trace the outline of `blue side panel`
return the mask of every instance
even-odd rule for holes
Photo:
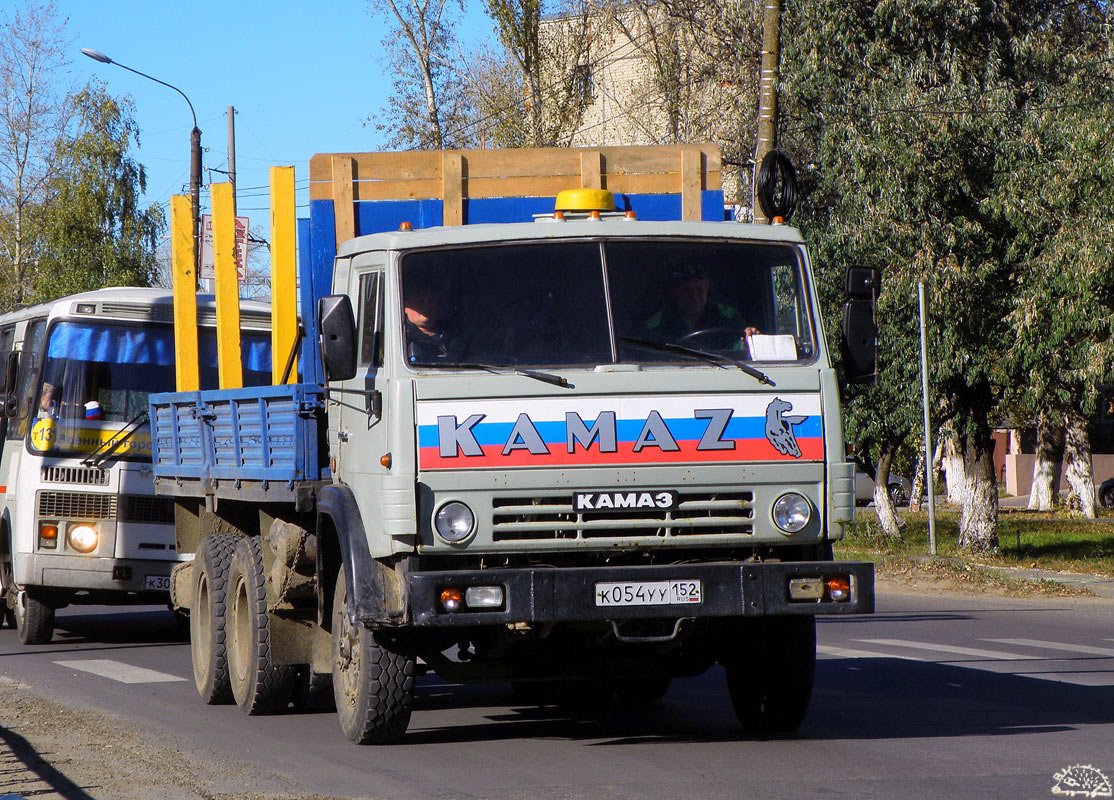
[[[278,482],[291,485],[299,481],[324,479],[327,475],[319,445],[325,420],[323,392],[317,385],[294,384],[236,389],[152,394],[150,411],[155,474],[161,478],[180,480],[210,480]]]
[[[323,383],[317,336],[317,299],[329,292],[335,254],[335,225],[332,201],[312,200],[310,218],[298,220],[299,252],[300,302],[305,333],[299,367],[302,380],[307,383]]]
[[[364,201],[356,204],[356,231],[358,236],[398,230],[402,222],[409,222],[414,229],[419,229],[439,226],[443,224],[443,202],[438,199],[400,200]]]
[[[532,222],[534,214],[552,214],[554,207],[554,197],[505,198],[497,197],[495,198],[481,198],[467,200],[464,205],[464,224],[476,224],[510,222]]]

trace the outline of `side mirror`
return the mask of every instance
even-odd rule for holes
[[[320,347],[326,381],[339,381],[351,379],[356,375],[357,358],[356,352],[355,320],[350,298],[346,295],[331,295],[320,298],[318,308],[318,320]]]
[[[877,330],[874,318],[873,300],[851,299],[844,304],[842,315],[842,353],[846,377],[849,383],[864,383],[872,381],[876,373],[876,346]]]
[[[847,267],[845,275],[845,290],[848,297],[852,298],[873,300],[878,297],[880,285],[880,275],[878,269],[857,266]]]
[[[20,359],[20,351],[12,351],[7,354],[3,375],[3,384],[2,388],[3,394],[3,406],[0,410],[5,417],[14,417],[18,415],[18,400],[15,395]]]

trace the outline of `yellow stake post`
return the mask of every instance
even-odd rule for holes
[[[215,183],[211,185],[216,303],[219,389],[239,388],[243,387],[241,351],[239,305],[239,283],[235,253],[235,217],[233,191],[231,183]]]
[[[176,390],[181,391],[195,391],[199,389],[199,370],[196,289],[196,273],[197,255],[194,248],[193,225],[191,199],[187,196],[177,195],[171,197],[171,236],[173,295],[173,313],[176,355],[175,360]]]
[[[270,171],[271,229],[271,291],[272,317],[271,340],[273,386],[282,383],[282,376],[296,342],[297,331],[296,284],[295,272],[296,262],[295,167],[272,167]],[[295,361],[287,381],[293,384],[297,379],[297,366]]]

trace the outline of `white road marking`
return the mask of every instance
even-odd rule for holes
[[[76,660],[56,661],[52,663],[68,668],[88,672],[126,684],[175,682],[188,680],[186,678],[135,666],[109,659],[89,659],[85,660]]]
[[[1025,655],[1001,651],[987,650],[900,639],[863,639],[858,641],[874,644],[908,648],[994,660],[1039,660],[1037,656]]]
[[[1103,648],[1086,645],[1053,642],[1021,638],[1016,639],[985,639],[984,641],[1046,649],[1066,651],[1083,655],[1093,655],[1114,657],[1114,648]]]
[[[825,645],[817,644],[817,653],[839,658],[894,658],[918,661],[932,660],[927,658],[904,654],[895,654]]]
[[[1048,662],[1064,662],[1065,658],[1043,658],[1004,652],[935,644],[910,640],[888,639],[864,639],[859,641],[867,643],[979,657],[988,660],[980,664],[942,660],[937,657],[927,655],[886,652],[817,644],[817,653],[828,657],[853,659],[862,658],[887,658],[940,663],[962,663],[964,667],[1020,677],[1086,686],[1114,686],[1114,670],[1098,670],[1087,672],[1074,671],[1070,672],[1049,670],[1044,667]],[[1008,668],[1002,661],[1027,661],[1032,663]],[[995,640],[988,641],[1022,644],[1038,640]],[[1057,645],[1067,650],[1069,645]],[[1059,644],[1045,642],[1041,644]]]

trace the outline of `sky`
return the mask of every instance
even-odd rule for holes
[[[188,194],[190,111],[178,93],[111,64],[101,64],[81,54],[82,47],[102,52],[115,61],[174,85],[188,96],[196,113],[203,145],[202,206],[206,210],[208,182],[227,180],[224,174],[208,170],[227,170],[227,106],[234,106],[238,213],[252,217],[252,226],[269,239],[268,171],[271,166],[295,166],[299,216],[308,216],[308,160],[317,152],[357,152],[381,149],[385,138],[370,122],[385,105],[391,83],[379,58],[388,24],[359,0],[89,0],[55,0],[72,42],[71,72],[75,87],[97,77],[111,94],[131,97],[141,142],[132,156],[147,168],[147,200],[167,207],[172,194]],[[489,37],[490,26],[477,2],[469,2],[459,35],[463,41]],[[3,5],[22,6],[22,0],[0,0]]]

